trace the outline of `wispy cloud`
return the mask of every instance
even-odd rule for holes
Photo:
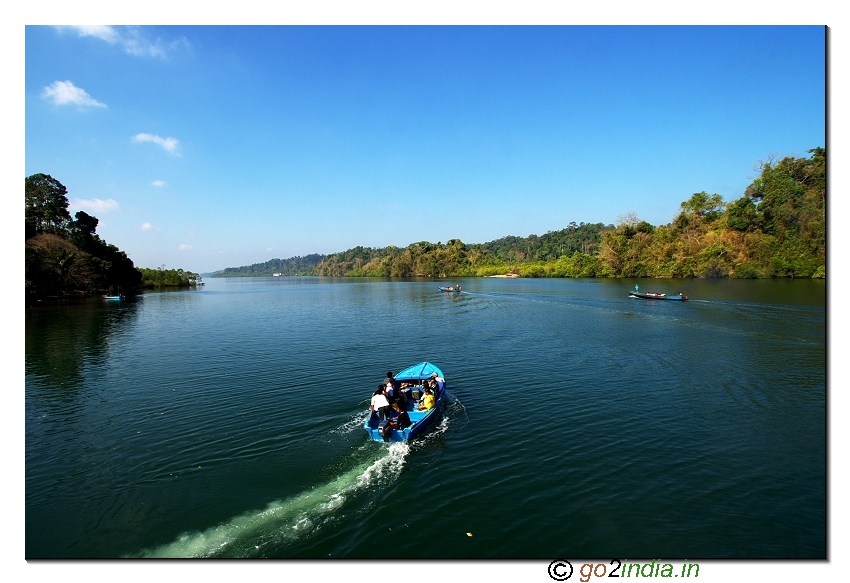
[[[181,47],[188,47],[189,44],[185,37],[166,42],[158,38],[152,40],[140,27],[119,27],[98,25],[90,26],[61,26],[55,27],[61,31],[68,29],[75,31],[80,37],[94,37],[113,45],[120,46],[125,52],[134,56],[167,58],[169,52]]]
[[[155,226],[148,222],[145,222],[140,226],[140,230],[145,231],[151,230],[155,230],[159,231],[161,230],[160,228]]]
[[[75,105],[79,107],[106,107],[106,105],[98,101],[92,97],[83,89],[76,86],[69,80],[57,81],[43,89],[42,96],[44,99],[51,100],[56,105]]]
[[[107,212],[119,210],[119,205],[115,200],[111,199],[104,200],[97,198],[92,199],[74,199],[69,206],[73,209],[86,210],[90,210],[94,212]]]
[[[79,25],[77,26],[57,27],[60,28],[69,28],[77,31],[79,36],[92,36],[113,44],[118,42],[120,40],[120,36],[115,27],[103,25]]]
[[[179,250],[188,250],[192,249],[192,246],[187,244],[182,244],[179,246]]]
[[[177,149],[179,145],[179,141],[175,138],[171,137],[164,138],[154,134],[144,133],[140,133],[132,137],[132,141],[137,142],[151,142],[160,146],[168,152],[179,156]]]
[[[159,179],[154,181],[151,184],[152,186],[160,188],[166,186],[168,182]]]

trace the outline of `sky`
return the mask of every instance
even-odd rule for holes
[[[560,230],[575,222],[615,224],[630,212],[655,225],[671,223],[681,203],[700,190],[721,195],[726,202],[738,199],[758,173],[757,164],[772,157],[808,156],[807,149],[826,146],[826,32],[823,26],[481,26],[28,26],[25,30],[25,175],[48,173],[67,187],[71,214],[81,209],[99,219],[98,235],[127,253],[138,267],[181,268],[201,273],[312,253],[329,254],[361,245],[375,248],[459,239],[468,244]]]

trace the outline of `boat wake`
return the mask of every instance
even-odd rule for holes
[[[329,433],[335,435],[346,435],[358,430],[362,432],[364,423],[369,415],[368,411],[363,411],[361,410],[354,414],[345,422],[339,426],[331,430]]]
[[[363,494],[383,489],[396,481],[404,466],[409,447],[406,443],[396,443],[377,449],[371,442],[363,446],[363,451],[371,454],[371,458],[329,482],[289,498],[271,502],[264,509],[251,511],[235,517],[229,521],[201,532],[183,534],[174,541],[154,549],[141,551],[136,557],[147,558],[242,557],[263,557],[269,554],[279,555],[280,549],[294,542],[314,535],[326,527],[344,519],[351,501]],[[351,510],[358,513],[364,509],[362,505]]]

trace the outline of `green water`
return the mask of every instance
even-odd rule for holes
[[[541,280],[470,279],[447,282],[284,277],[210,281],[198,291],[147,294],[123,304],[96,299],[26,309],[26,557],[91,558],[172,556],[346,558],[554,558],[566,556],[653,558],[822,558],[826,555],[825,366],[825,286],[823,281]],[[445,371],[449,394],[441,418],[421,440],[392,446],[368,441],[362,427],[371,390],[389,369],[398,370],[426,359]],[[635,282],[644,290],[688,294],[689,302],[647,301],[626,297]],[[465,293],[446,296],[436,288],[460,282]]]

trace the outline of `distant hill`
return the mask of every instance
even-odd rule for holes
[[[283,259],[272,259],[267,262],[238,267],[230,267],[208,274],[209,277],[238,277],[271,276],[276,273],[283,275],[315,275],[315,266],[327,256],[319,254],[311,254],[303,257],[299,256]]]
[[[208,274],[209,277],[241,277],[281,275],[377,276],[390,275],[399,277],[412,276],[446,276],[459,275],[460,263],[449,261],[450,265],[445,265],[446,254],[451,255],[451,249],[462,250],[465,255],[471,254],[473,264],[495,266],[513,262],[549,261],[578,251],[589,254],[597,254],[603,231],[614,229],[614,225],[573,223],[564,229],[539,236],[533,234],[526,237],[508,236],[487,243],[467,245],[454,238],[446,244],[423,241],[412,244],[403,249],[392,246],[384,248],[357,247],[329,255],[316,254],[286,259],[272,259],[266,262],[239,267],[230,267]],[[388,262],[395,263],[395,269],[387,268]],[[398,261],[392,261],[398,255]],[[411,261],[404,261],[409,256]]]
[[[617,225],[574,223],[559,231],[525,237],[508,236],[487,243],[468,245],[457,239],[435,243],[421,241],[402,248],[392,246],[376,249],[360,246],[339,253],[290,258],[215,272],[212,277],[259,276],[272,274],[369,277],[474,277],[511,274],[526,277],[583,277],[826,278],[826,149],[814,147],[809,158],[788,157],[760,162],[760,174],[737,200],[725,203],[718,193],[696,192],[683,202],[672,223],[656,227],[630,213],[620,218]]]

